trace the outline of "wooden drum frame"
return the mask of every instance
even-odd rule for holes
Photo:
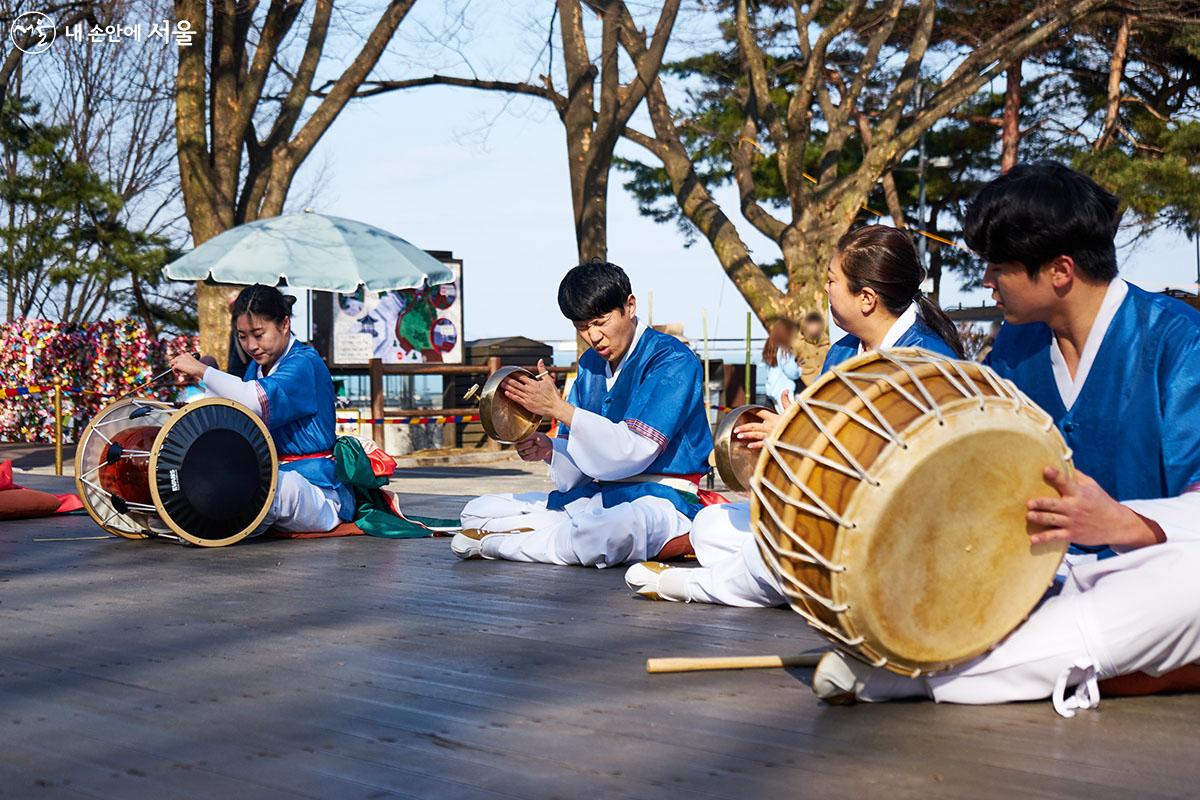
[[[75,464],[76,486],[86,512],[107,532],[130,540],[160,537],[204,547],[231,545],[253,533],[269,512],[276,492],[279,463],[273,440],[261,419],[243,406],[231,400],[212,398],[194,402],[180,408],[156,400],[122,398],[103,408],[84,430],[76,449]]]
[[[988,367],[915,348],[866,353],[834,367],[799,395],[764,443],[751,483],[751,524],[763,559],[778,578],[793,610],[836,645],[875,666],[912,676],[944,670],[986,652],[1027,618],[1052,581],[1067,546],[1063,543],[1030,544],[1026,500],[1054,491],[1043,482],[1043,468],[1052,466],[1072,476],[1071,452],[1048,414]]]

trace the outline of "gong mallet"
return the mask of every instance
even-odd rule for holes
[[[137,393],[161,380],[174,372],[174,368],[169,368],[120,395],[113,402],[120,400]],[[208,366],[218,367],[216,359],[211,356],[202,356],[198,353],[191,353],[192,357],[195,358]]]
[[[646,671],[651,674],[717,670],[779,668],[814,668],[822,656],[832,648],[819,648],[791,656],[768,655],[688,658],[651,658],[646,660]]]

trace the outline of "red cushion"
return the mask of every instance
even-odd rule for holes
[[[24,488],[10,488],[0,491],[0,520],[9,520],[49,516],[57,512],[61,504],[60,500],[56,495]]]
[[[365,534],[354,522],[343,522],[329,532],[290,532],[281,530],[277,528],[271,528],[268,533],[275,538],[302,539],[327,538],[357,535]]]
[[[12,463],[11,459],[0,461],[0,490],[8,489],[13,487],[12,468]]]

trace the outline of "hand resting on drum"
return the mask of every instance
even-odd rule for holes
[[[536,432],[531,436],[516,443],[515,448],[522,459],[526,461],[539,461],[550,462],[552,457],[552,447],[550,438],[544,433]]]
[[[737,439],[745,443],[748,449],[761,449],[763,440],[771,433],[779,419],[780,415],[767,409],[762,409],[757,412],[760,422],[746,423],[735,428],[734,432]],[[781,399],[782,410],[786,410],[793,404],[792,397],[786,393]]]
[[[1053,541],[1064,541],[1082,545],[1107,545],[1131,549],[1165,541],[1165,534],[1159,526],[1116,501],[1092,478],[1077,470],[1074,481],[1056,469],[1047,467],[1043,473],[1044,481],[1058,492],[1059,497],[1038,497],[1028,501],[1027,521],[1039,529],[1029,535],[1034,544]]]
[[[501,387],[506,397],[529,411],[544,417],[553,417],[568,425],[572,422],[574,408],[563,399],[553,377],[548,374],[543,360],[538,360],[538,368],[541,378],[534,378],[521,374],[516,374],[505,380]]]

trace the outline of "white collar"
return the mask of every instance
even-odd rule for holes
[[[629,346],[619,362],[615,370],[612,367],[611,363],[605,360],[605,368],[606,384],[607,388],[611,388],[622,369],[634,351],[647,327],[639,318],[636,323],[635,334]]]
[[[918,318],[916,303],[911,303],[908,307],[892,324],[876,349],[885,349],[893,347],[896,343],[916,322]],[[858,355],[865,352],[865,344],[859,339]]]
[[[276,371],[280,364],[288,354],[297,340],[294,334],[289,333],[288,345],[283,354],[276,361],[266,373],[262,373],[261,366],[258,371],[263,374],[263,377],[267,377]]]
[[[1051,335],[1050,357],[1053,373],[1059,394],[1065,408],[1070,411],[1087,378],[1105,336],[1116,314],[1128,293],[1128,285],[1123,279],[1114,279],[1109,285],[1101,305],[1089,331],[1081,354],[1074,378],[1070,374],[1056,336]]]

